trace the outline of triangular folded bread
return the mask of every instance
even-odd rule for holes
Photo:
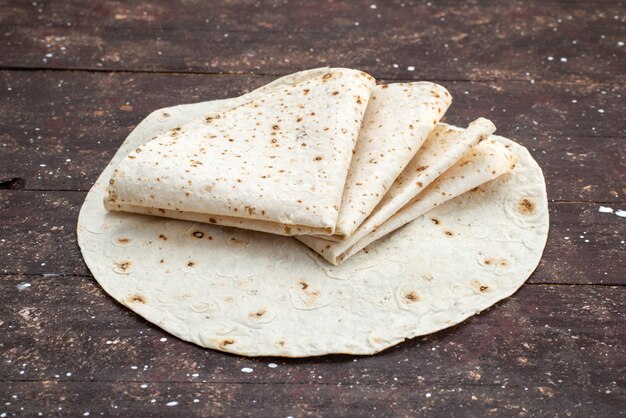
[[[294,84],[286,83],[264,95],[221,113],[211,113],[159,135],[129,154],[116,169],[111,179],[105,205],[111,210],[140,212],[185,219],[205,218],[209,223],[224,224],[253,220],[270,232],[288,234],[299,228],[308,233],[334,234],[347,175],[361,124],[375,81],[372,77],[360,71],[345,69],[330,69]]]
[[[514,166],[514,160],[506,148],[493,140],[482,142],[474,147],[419,193],[391,216],[379,223],[367,219],[354,234],[344,241],[335,242],[317,237],[307,236],[299,236],[296,238],[318,253],[331,263],[336,265],[342,262],[371,243],[397,229],[439,205],[487,182],[509,171]],[[443,125],[439,136],[456,137],[463,137],[461,128]],[[427,141],[431,142],[438,137],[433,134]],[[415,158],[423,157],[418,153]]]
[[[370,214],[383,197],[396,178],[411,160],[444,114],[451,103],[451,96],[444,87],[429,82],[384,84],[376,86],[370,100],[362,125],[346,183],[334,238],[341,240],[350,236]]]

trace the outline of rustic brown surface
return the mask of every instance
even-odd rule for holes
[[[604,415],[616,410],[624,398],[623,324],[626,319],[626,287],[560,286],[533,285],[524,287],[518,294],[458,326],[428,337],[417,338],[372,357],[338,356],[306,359],[246,358],[213,352],[177,340],[113,302],[89,277],[36,277],[7,275],[7,292],[0,297],[3,315],[10,318],[4,325],[8,338],[2,342],[0,381],[10,382],[6,394],[19,394],[9,411],[25,407],[26,414],[61,407],[66,411],[90,411],[92,415],[115,412],[115,405],[130,413],[163,413],[166,402],[179,401],[180,413],[200,411],[229,415],[240,413],[254,415],[255,408],[267,416],[302,415],[307,412],[322,414],[366,414],[372,408],[392,408],[393,415],[401,416],[415,412],[462,413],[459,403],[470,411],[525,412],[531,415],[556,411],[578,415],[583,411]],[[28,401],[41,390],[46,396],[39,405]],[[57,316],[74,318],[72,328],[57,320]],[[252,374],[241,373],[243,367],[253,368]],[[18,306],[8,303],[16,299],[23,301]],[[17,286],[26,283],[32,286],[19,290]],[[105,389],[100,399],[89,400]]]
[[[374,73],[381,78],[408,78],[446,80],[492,80],[625,81],[624,48],[616,43],[623,40],[624,10],[620,2],[484,1],[472,2],[403,0],[375,2],[369,0],[349,1],[235,1],[207,3],[201,0],[178,2],[113,1],[105,0],[86,4],[80,1],[48,2],[10,2],[11,6],[2,16],[4,53],[0,62],[9,68],[67,68],[103,70],[190,71],[203,73],[282,74],[323,65],[354,67]]]
[[[104,1],[97,2],[0,0],[0,201],[0,415],[103,415],[406,416],[615,416],[626,409],[626,316],[625,218],[599,211],[600,205],[626,210],[626,122],[624,118],[626,89],[625,11],[621,1],[368,1],[261,2],[240,0],[222,2]],[[446,121],[462,125],[481,115],[494,120],[500,133],[527,145],[544,170],[550,201],[551,231],[540,267],[517,294],[462,324],[428,337],[415,339],[371,357],[332,356],[299,360],[269,358],[249,359],[207,350],[177,340],[116,303],[98,287],[82,260],[75,238],[76,217],[85,194],[126,135],[151,111],[164,106],[238,95],[289,72],[326,64],[358,67],[383,80],[437,80],[446,86],[455,98]]]

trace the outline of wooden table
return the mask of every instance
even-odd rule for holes
[[[626,208],[625,156],[626,120],[626,9],[621,1],[389,1],[312,0],[299,2],[234,0],[225,2],[185,1],[38,1],[0,0],[0,88],[0,415],[114,415],[393,416],[616,416],[626,409],[626,259],[625,255],[626,219],[614,211]],[[243,358],[197,347],[172,337],[116,303],[100,289],[83,262],[74,236],[77,214],[88,189],[131,129],[152,110],[166,106],[238,95],[288,72],[325,65],[359,68],[387,81],[430,80],[446,85],[455,100],[445,120],[462,125],[481,115],[494,120],[501,135],[512,137],[528,147],[545,171],[550,202],[551,230],[543,261],[524,287],[512,297],[460,325],[428,337],[416,338],[371,357],[333,356],[307,359]]]

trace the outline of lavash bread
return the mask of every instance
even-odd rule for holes
[[[301,236],[297,238],[334,265],[341,263],[376,240],[392,232],[449,200],[475,189],[484,184],[504,174],[514,168],[515,158],[503,145],[492,139],[478,144],[407,204],[380,225],[371,228],[367,225],[345,241],[339,242],[334,242],[314,237]],[[457,128],[448,127],[452,130],[461,131]]]
[[[470,149],[495,132],[496,128],[492,122],[485,118],[478,118],[469,124],[466,129],[461,130],[446,124],[438,124],[427,139],[423,146],[398,177],[375,209],[370,218],[370,225],[379,225],[396,213],[423,190],[427,186],[470,151]]]
[[[368,253],[361,251],[339,266],[333,266],[292,238],[206,224],[117,212],[106,211],[102,204],[113,169],[127,155],[153,133],[167,130],[204,109],[230,105],[229,100],[163,109],[150,115],[130,135],[88,194],[79,216],[78,241],[84,258],[95,279],[117,301],[173,335],[201,346],[247,356],[305,357],[335,353],[372,354],[416,336],[432,333],[454,325],[494,304],[517,290],[537,266],[544,248],[548,230],[547,196],[541,170],[526,149],[505,138],[491,136],[510,150],[518,162],[513,170],[471,193],[465,193],[368,246]]]
[[[489,138],[505,146],[518,162],[512,170],[477,189],[448,201],[368,246],[368,252],[361,251],[335,267],[292,238],[221,226],[106,210],[102,204],[114,169],[128,155],[151,138],[210,113],[222,112],[282,87],[327,71],[318,69],[282,78],[242,97],[166,108],[154,112],[138,125],[122,145],[89,192],[80,212],[77,229],[78,242],[86,263],[101,287],[120,303],[179,338],[206,347],[247,356],[303,357],[335,353],[372,354],[410,338],[450,327],[508,297],[518,289],[537,266],[547,238],[548,220],[546,189],[541,170],[525,148],[508,139],[493,135]]]
[[[366,220],[362,223],[350,237],[341,241],[328,237],[304,236],[298,239],[313,249],[333,264],[337,264],[364,247],[370,242],[374,232],[380,230],[374,235],[380,237],[380,232],[388,228],[379,229],[389,219],[396,214],[411,202],[415,204],[414,200],[430,184],[441,176],[462,158],[469,153],[472,148],[496,130],[492,122],[484,118],[480,118],[470,123],[466,129],[458,129],[445,124],[438,124],[428,137],[425,142],[391,186],[381,201]],[[455,196],[447,196],[445,200],[439,199],[439,204]],[[413,211],[405,211],[405,218],[408,213]],[[500,168],[496,172],[501,173]]]
[[[344,239],[352,234],[370,214],[383,197],[396,178],[402,171],[420,148],[430,133],[447,110],[451,102],[451,97],[445,87],[429,82],[378,84],[373,92],[362,123],[358,140],[348,174],[334,238]]]
[[[149,209],[152,214],[192,213],[207,216],[209,221],[217,224],[221,217],[251,219],[278,224],[276,229],[290,235],[292,228],[303,227],[320,234],[334,233],[347,175],[359,130],[375,81],[371,76],[359,71],[347,69],[329,69],[325,74],[318,74],[296,84],[287,84],[225,111],[209,112],[187,123],[178,125],[140,146],[127,155],[113,173],[105,202],[109,210],[136,211],[138,207]]]

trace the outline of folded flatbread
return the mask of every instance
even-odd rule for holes
[[[342,242],[334,242],[314,237],[302,236],[296,237],[301,241],[319,254],[332,264],[337,265],[375,241],[392,232],[449,200],[478,187],[488,182],[511,170],[514,166],[514,157],[503,145],[493,140],[487,140],[477,145],[400,210],[381,224],[370,228],[368,224],[356,234]],[[447,128],[458,132],[461,130],[450,127]]]
[[[370,214],[402,171],[417,152],[450,105],[451,97],[446,89],[439,85],[427,82],[380,84],[374,90],[366,111],[346,182],[336,230],[334,236],[340,240],[350,236]]]
[[[127,211],[206,221],[216,224],[235,225],[243,220],[256,220],[245,226],[278,233],[308,232],[328,235],[334,233],[347,175],[361,124],[375,81],[372,77],[360,71],[345,69],[328,69],[323,72],[309,72],[306,77],[296,74],[297,83],[285,82],[254,96],[250,100],[223,111],[209,112],[194,120],[174,127],[138,147],[125,157],[112,175],[105,204],[109,210]]]
[[[453,128],[445,124],[438,124],[427,138],[423,145],[394,182],[378,205],[367,219],[346,239],[338,245],[331,245],[327,240],[339,242],[331,237],[303,237],[301,241],[328,259],[331,263],[336,264],[346,259],[348,255],[347,251],[357,243],[373,232],[404,207],[429,185],[451,167],[473,147],[496,130],[491,120],[480,118],[470,124],[467,129]],[[357,251],[355,246],[350,254]],[[345,252],[344,257],[339,256]]]

